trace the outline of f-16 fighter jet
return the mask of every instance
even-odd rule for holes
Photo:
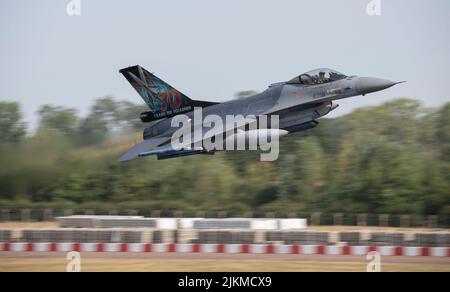
[[[137,157],[156,156],[158,160],[200,154],[213,154],[217,151],[230,149],[205,147],[201,144],[207,139],[214,142],[217,137],[223,138],[219,145],[225,144],[231,140],[242,138],[247,141],[252,137],[258,137],[262,141],[277,138],[293,133],[313,128],[318,125],[317,119],[326,115],[338,106],[334,101],[345,98],[377,92],[391,87],[402,82],[394,82],[383,79],[369,77],[347,76],[331,69],[318,69],[300,75],[288,81],[271,84],[264,92],[246,98],[221,103],[193,100],[143,68],[139,66],[134,66],[119,70],[140,95],[148,106],[150,110],[139,114],[143,123],[152,123],[143,132],[143,141],[127,151],[118,161],[123,162],[128,161]],[[209,131],[204,125],[203,117],[209,117],[209,125],[222,121],[229,116],[255,117],[254,121],[258,122],[262,117],[271,118],[277,116],[276,123],[268,123],[262,128],[249,127],[249,123],[243,126],[236,123],[215,128],[215,131]],[[186,139],[186,143],[180,142],[176,148],[173,144],[173,137],[179,129],[174,125],[179,125],[179,119],[182,115],[189,124],[188,133],[193,135],[193,139]],[[195,121],[197,112],[202,116],[202,121]],[[194,133],[198,124],[200,127],[199,134]],[[266,140],[260,138],[265,135]]]

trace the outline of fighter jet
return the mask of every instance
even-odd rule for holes
[[[391,87],[402,82],[394,82],[383,79],[369,77],[347,76],[332,69],[318,69],[299,75],[288,81],[271,84],[266,90],[253,96],[221,103],[193,100],[143,68],[139,65],[126,68],[119,71],[131,84],[149,107],[149,111],[140,114],[140,118],[143,123],[152,123],[143,132],[143,141],[130,149],[118,160],[122,162],[128,161],[137,157],[156,156],[158,160],[201,154],[214,154],[216,150],[192,146],[206,137],[202,136],[184,147],[176,148],[172,147],[171,138],[177,129],[172,126],[172,120],[179,115],[186,115],[191,120],[194,116],[194,109],[201,108],[203,116],[214,115],[223,118],[228,115],[257,116],[269,116],[278,115],[280,126],[269,133],[279,137],[313,128],[318,125],[318,119],[326,115],[338,107],[334,101],[345,98],[377,92]],[[228,137],[235,135],[237,130],[246,132],[246,128],[234,129],[227,129],[218,134]]]

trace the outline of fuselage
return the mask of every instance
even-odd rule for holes
[[[317,81],[308,83],[306,76],[312,77],[310,74],[303,74],[298,77],[290,81],[277,83],[272,85],[267,89],[261,93],[242,99],[233,100],[226,102],[202,108],[202,112],[203,116],[214,115],[224,118],[228,115],[241,115],[245,117],[251,115],[255,116],[264,115],[279,115],[279,128],[289,131],[290,133],[303,130],[310,125],[316,125],[315,120],[326,115],[337,107],[332,101],[355,96],[363,95],[390,87],[397,83],[382,79],[340,75],[339,80],[327,80],[323,82]],[[161,121],[144,130],[144,139],[155,137],[172,135],[177,129],[171,126],[172,120],[176,117],[172,117]],[[193,111],[185,114],[191,119],[193,119]]]
[[[384,79],[347,76],[336,71],[328,69],[318,69],[300,75],[288,81],[272,84],[264,91],[248,98],[233,100],[224,103],[196,100],[190,98],[137,64],[119,71],[139,94],[148,106],[150,110],[140,114],[141,122],[153,124],[144,130],[144,141],[135,145],[119,158],[119,162],[126,162],[138,157],[157,156],[158,160],[201,154],[213,154],[217,151],[255,150],[259,147],[263,152],[269,150],[269,153],[261,153],[261,161],[273,161],[277,159],[279,151],[277,141],[288,134],[315,128],[318,124],[317,119],[326,115],[337,107],[336,100],[383,90],[397,84]]]

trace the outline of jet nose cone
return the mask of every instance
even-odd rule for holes
[[[356,84],[356,88],[360,94],[364,95],[369,93],[383,90],[391,87],[398,83],[396,83],[388,80],[376,78],[362,77],[360,77],[357,82]]]

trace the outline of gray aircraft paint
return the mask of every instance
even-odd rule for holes
[[[333,101],[354,96],[363,95],[389,88],[399,83],[377,78],[350,76],[341,75],[341,79],[333,81],[329,78],[324,84],[302,84],[294,80],[308,79],[308,72],[286,82],[281,82],[271,85],[263,92],[244,99],[233,100],[220,104],[216,104],[202,108],[203,117],[210,115],[216,115],[223,120],[229,115],[257,116],[262,115],[279,115],[280,121],[280,129],[286,130],[291,133],[311,128],[317,125],[316,119],[324,116],[337,107]],[[144,142],[137,145],[129,150],[119,161],[127,161],[137,157],[143,150],[156,149],[161,150],[167,148],[172,134],[178,129],[171,127],[172,117],[162,120],[144,130]],[[328,74],[341,73],[326,69],[319,69],[310,72],[332,72]],[[192,119],[194,114],[192,112],[183,113]],[[204,134],[210,129],[203,129]],[[194,121],[198,123],[203,121]]]

